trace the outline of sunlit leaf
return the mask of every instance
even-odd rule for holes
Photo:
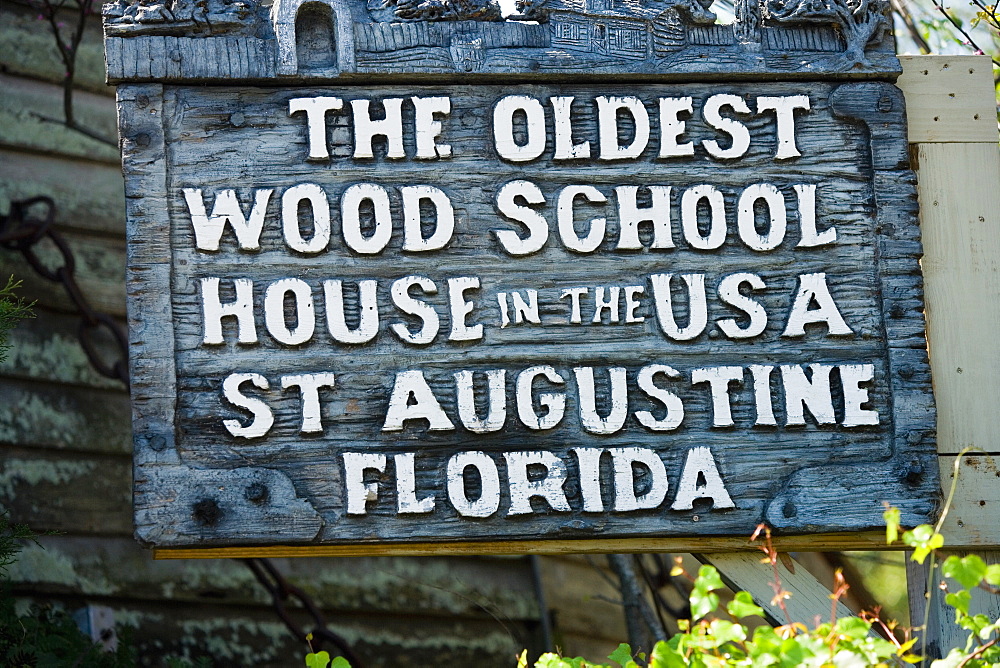
[[[987,571],[986,563],[978,556],[973,554],[960,558],[953,555],[948,557],[942,565],[942,572],[944,576],[954,579],[967,589],[977,587],[982,581]]]
[[[756,605],[752,597],[748,592],[741,591],[736,593],[734,599],[727,604],[727,610],[732,617],[741,618],[751,616],[764,616],[764,610],[760,606]]]

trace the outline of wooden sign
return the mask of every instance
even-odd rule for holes
[[[519,7],[517,20],[503,20],[495,4],[451,3],[278,2],[269,8],[242,2],[172,8],[127,3],[105,6],[109,78],[117,83],[128,209],[137,537],[153,547],[378,544],[378,549],[460,541],[486,553],[497,541],[602,540],[642,537],[748,536],[761,521],[788,535],[879,528],[884,502],[902,508],[905,524],[928,521],[937,503],[934,421],[923,329],[914,175],[909,171],[902,95],[891,83],[898,69],[881,4],[741,3],[736,24],[722,26],[704,3],[551,0]]]

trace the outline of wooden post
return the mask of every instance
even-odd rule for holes
[[[1000,403],[1000,220],[1000,164],[991,60],[986,56],[951,57],[903,57],[904,73],[898,82],[908,101],[908,131],[918,177],[922,232],[927,332],[938,421],[937,441],[942,482],[946,495],[954,477],[955,460],[964,448],[976,448],[960,462],[956,492],[942,530],[947,545],[977,552],[991,564],[1000,560],[1000,464],[996,416]],[[953,625],[954,612],[946,606],[934,581],[926,590],[933,592],[925,635],[929,656],[964,644],[967,633]],[[1000,613],[1000,597],[981,591],[975,593],[971,613],[985,613],[995,619]],[[923,624],[926,606],[911,588],[911,616],[913,625]]]

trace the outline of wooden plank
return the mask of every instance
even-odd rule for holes
[[[214,604],[210,598],[196,605],[184,604],[180,614],[176,603],[156,604],[113,599],[103,603],[113,606],[116,621],[137,627],[133,637],[137,655],[149,657],[182,656],[191,661],[204,657],[215,665],[253,666],[257,668],[280,668],[299,664],[306,651],[302,639],[294,637],[270,608],[256,606],[239,609]],[[522,649],[535,643],[535,624],[504,619],[501,615],[488,619],[441,618],[352,611],[325,615],[328,628],[343,638],[366,666],[392,665],[435,666],[509,666]],[[73,610],[93,601],[81,596],[45,597],[21,590],[17,599],[42,603],[59,602]],[[302,629],[312,629],[312,620],[303,610],[290,607],[289,615]],[[336,648],[326,642],[323,647],[336,657]]]
[[[615,585],[616,577],[608,571],[606,557],[599,555],[588,555],[573,559],[541,558],[540,565],[546,601],[551,609],[558,611],[556,620],[559,630],[572,629],[574,633],[588,640],[588,652],[599,647],[604,653],[588,653],[584,655],[593,658],[604,656],[615,648],[627,636],[621,602],[621,590]],[[574,652],[583,652],[585,647],[581,647]]]
[[[65,533],[129,536],[132,531],[132,520],[129,512],[131,471],[128,457],[73,454],[69,453],[6,447],[0,451],[0,500],[10,512],[11,520],[27,524],[36,532],[56,531]]]
[[[40,195],[50,196],[54,201],[56,208],[56,223],[60,229],[69,229],[96,233],[124,238],[125,220],[125,207],[121,167],[14,151],[0,150],[0,211],[8,211],[10,201],[27,199]]]
[[[76,121],[84,127],[109,139],[114,145],[108,145],[56,123],[41,120],[38,116],[63,120],[63,89],[59,86],[26,78],[0,75],[0,86],[5,92],[0,98],[0,146],[16,148],[22,150],[114,164],[118,164],[120,159],[117,149],[117,134],[113,100],[83,91],[74,92],[74,112]]]
[[[687,552],[710,553],[738,551],[759,551],[759,546],[745,538],[697,537],[670,538],[624,538],[612,540],[545,540],[469,542],[403,543],[377,543],[358,545],[278,545],[255,547],[241,547],[153,549],[154,558],[161,559],[225,558],[388,555],[397,556],[423,556],[444,554],[473,555],[535,554],[544,555],[666,552],[671,553]],[[794,536],[774,536],[774,545],[782,552],[809,551],[886,550],[884,530],[833,534],[814,534]]]
[[[66,67],[59,57],[57,44],[49,31],[47,23],[39,20],[37,9],[11,2],[4,2],[0,8],[0,65],[5,73],[30,77],[57,84],[62,83]],[[81,89],[110,97],[113,92],[105,83],[103,41],[100,21],[91,19],[80,47],[76,63],[76,84]],[[75,25],[75,17],[68,10],[60,17],[65,25]]]
[[[80,344],[77,333],[80,320],[77,316],[40,311],[37,318],[24,320],[10,332],[8,344],[12,346],[7,358],[0,366],[0,376],[84,387],[101,388],[125,393],[120,381],[102,376],[94,370]],[[116,360],[121,352],[109,338],[100,335],[95,342],[95,348],[104,360]]]
[[[128,395],[121,391],[55,385],[45,381],[24,381],[6,377],[0,383],[0,443],[8,445],[31,446],[108,454],[130,455],[131,451],[130,409]]]
[[[914,143],[987,142],[997,143],[996,97],[993,88],[993,67],[989,56],[949,56],[900,56],[903,72],[896,83],[906,95],[909,142]]]
[[[997,546],[1000,539],[999,519],[1000,511],[1000,458],[996,453],[988,455],[974,451],[962,458],[954,500],[942,529],[947,545],[956,549]],[[957,457],[944,455],[939,458],[943,491],[947,494],[955,477],[954,465]]]
[[[735,591],[743,590],[751,594],[756,602],[767,611],[771,618],[779,624],[802,623],[812,628],[819,622],[828,622],[834,614],[838,617],[852,616],[857,613],[840,601],[834,605],[830,597],[830,590],[820,582],[801,564],[793,570],[789,570],[783,558],[778,560],[777,575],[782,590],[790,592],[791,596],[785,602],[785,611],[773,601],[775,593],[771,585],[775,580],[774,571],[759,549],[757,553],[720,553],[700,556],[704,561],[716,567],[726,584]]]
[[[921,215],[927,328],[938,417],[938,452],[952,455],[969,446],[996,453],[999,431],[994,420],[977,418],[994,415],[1000,407],[1000,341],[995,333],[1000,330],[1000,275],[996,259],[1000,253],[1000,163],[995,122],[991,144],[919,144],[917,150]]]
[[[75,259],[75,279],[94,310],[118,317],[125,316],[125,286],[121,278],[125,264],[125,245],[122,240],[88,235],[66,230],[62,234]],[[71,313],[77,311],[74,303],[59,283],[49,281],[37,275],[32,267],[19,251],[0,249],[5,274],[13,274],[25,282],[19,294],[29,300],[37,300],[39,306]],[[46,239],[37,244],[33,249],[45,266],[53,270],[63,265],[64,259],[56,247],[50,240]]]
[[[302,559],[273,561],[273,565],[293,584],[304,588],[325,611],[418,616],[429,618],[459,617],[471,620],[491,620],[495,614],[511,621],[536,621],[538,614],[529,559],[485,558],[432,558],[421,560],[391,558],[346,558],[335,561]],[[230,606],[230,615],[243,606],[257,608],[269,605],[271,599],[244,565],[235,560],[153,561],[150,554],[129,537],[47,536],[40,538],[41,547],[28,544],[10,571],[10,580],[19,591],[33,590],[38,595],[59,594],[70,584],[79,595],[132,602],[169,602],[192,605],[210,601],[217,606]],[[596,578],[593,574],[571,570],[579,589]]]

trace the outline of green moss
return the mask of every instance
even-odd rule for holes
[[[97,463],[90,461],[75,461],[28,459],[12,458],[3,461],[0,467],[0,498],[13,498],[16,489],[23,486],[32,487],[42,483],[61,485],[90,474],[97,468]]]
[[[44,548],[30,543],[21,552],[17,562],[10,567],[10,576],[12,581],[24,584],[62,585],[86,595],[109,596],[119,592],[121,588],[100,575],[87,575],[78,571],[71,558],[50,545]]]

